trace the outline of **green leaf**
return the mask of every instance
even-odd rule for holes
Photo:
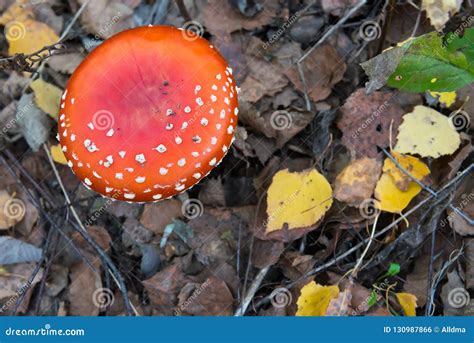
[[[368,92],[381,88],[385,83],[389,86],[407,91],[416,92],[434,91],[443,92],[454,91],[474,81],[474,28],[467,28],[462,37],[451,32],[443,37],[434,32],[409,40],[398,46],[388,49],[381,54],[361,64],[371,81],[366,85]]]
[[[397,263],[391,263],[389,267],[386,275],[388,276],[392,276],[397,275],[400,271],[400,265]]]
[[[423,92],[427,90],[443,92],[454,91],[474,81],[474,69],[469,58],[474,52],[474,40],[470,39],[474,29],[468,29],[462,38],[456,37],[452,40],[445,40],[435,32],[417,38],[409,47],[402,58],[395,71],[388,79],[387,84],[389,86],[413,92]]]

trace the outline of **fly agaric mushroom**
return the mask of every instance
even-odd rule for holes
[[[224,59],[208,41],[176,28],[164,26],[138,27],[122,32],[110,38],[90,53],[74,72],[62,96],[58,125],[60,142],[69,166],[86,186],[105,196],[121,200],[141,202],[156,201],[173,196],[190,188],[209,173],[223,158],[231,145],[238,112],[237,89],[230,69]]]

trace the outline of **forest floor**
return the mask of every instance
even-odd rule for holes
[[[471,1],[467,0],[452,13],[422,10],[420,1],[305,0],[227,1],[50,0],[46,1],[0,0],[0,22],[6,34],[0,34],[0,208],[0,314],[53,316],[192,315],[244,315],[253,316],[334,315],[382,316],[403,315],[474,315],[474,263],[474,204],[472,168],[472,138],[474,107],[474,86],[469,83],[453,93],[406,90],[386,85],[376,87],[360,65],[401,42],[436,31],[458,32],[474,23]],[[61,159],[57,138],[58,99],[71,75],[84,58],[106,38],[125,29],[146,25],[171,25],[193,31],[211,42],[231,66],[239,90],[239,121],[233,145],[223,162],[195,187],[177,197],[155,203],[135,204],[107,199],[86,188]],[[459,112],[466,123],[442,134],[450,141],[435,141],[438,151],[412,151],[413,160],[396,155],[403,150],[402,127],[408,125],[406,114],[428,109],[436,111],[446,121]],[[303,215],[311,210],[312,190],[316,199],[329,198],[314,221]],[[397,166],[402,165],[413,173],[428,170],[415,180]],[[411,137],[431,132],[421,126],[412,128]],[[466,54],[473,74],[474,48],[471,41],[471,52]],[[20,39],[15,38],[12,25],[20,22]],[[400,181],[382,185],[383,177]],[[316,181],[312,189],[303,180]],[[275,217],[284,225],[275,225]]]

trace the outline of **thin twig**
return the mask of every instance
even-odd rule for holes
[[[50,147],[48,143],[44,143],[46,144],[43,144],[43,148],[48,158],[48,160],[58,183],[65,198],[67,206],[69,207],[80,228],[85,231],[87,231],[86,230],[76,211],[74,206],[71,205],[71,202],[68,194],[66,190],[60,177],[52,157],[50,151]]]
[[[85,227],[76,211],[74,206],[71,206],[71,202],[68,194],[64,186],[60,177],[49,150],[49,145],[43,143],[43,147],[47,155],[49,162],[54,174],[63,194],[67,204],[70,206],[70,209],[76,221],[79,228],[85,233],[87,232]],[[107,268],[112,276],[119,289],[125,297],[125,293],[128,300],[128,294],[126,291],[125,286],[123,282],[119,282],[117,278],[111,270],[113,262],[112,264],[111,260]],[[138,312],[133,307],[133,306],[130,301],[127,305],[131,309],[133,308],[136,315]],[[89,239],[95,245],[96,245],[91,236]],[[120,272],[117,270],[118,274]]]
[[[385,42],[388,31],[390,27],[391,21],[396,3],[396,1],[394,0],[389,0],[388,5],[388,12],[386,17],[384,21],[384,24],[382,30],[381,36],[379,40],[379,46],[378,44],[377,54],[379,54],[383,51],[383,47]]]
[[[187,10],[185,5],[184,4],[183,0],[176,0],[176,3],[180,12],[180,13],[186,22],[188,22],[192,21],[192,19]]]
[[[415,177],[405,168],[384,148],[382,148],[382,149],[384,153],[396,166],[399,169],[412,179],[415,182],[424,190],[426,191],[435,197],[437,197],[438,193],[436,192],[428,186],[426,185]],[[451,204],[448,204],[449,208],[459,215],[471,225],[474,225],[474,220],[472,219],[459,209]]]
[[[359,258],[357,263],[353,269],[352,273],[352,277],[356,277],[359,268],[373,241],[378,220],[380,213],[378,213],[375,218],[374,222],[372,226],[372,230],[369,239],[368,243],[365,249]]]
[[[235,316],[243,316],[245,313],[247,308],[261,284],[267,273],[270,268],[270,266],[269,266],[262,268],[254,279],[240,306],[239,307],[236,311],[234,315]]]
[[[303,90],[306,106],[307,111],[311,111],[311,104],[307,90],[307,85],[304,74],[303,72],[301,63],[298,60],[297,64],[297,68],[299,76],[303,86]]]
[[[61,44],[73,26],[79,18],[79,17],[85,9],[88,4],[89,4],[90,0],[86,0],[81,6],[72,19],[61,35],[57,44]],[[37,69],[35,74],[33,74],[30,80],[25,86],[22,91],[24,93],[34,80],[40,75],[44,68],[46,59],[43,59]],[[52,55],[54,54],[54,50],[51,54]]]
[[[54,53],[58,51],[64,50],[64,46],[60,43],[56,43],[51,45],[46,46],[30,54],[18,53],[10,57],[4,58],[0,58],[0,70],[13,70],[18,72],[22,72],[24,71],[34,73],[38,70],[34,66],[50,57]]]
[[[318,47],[323,43],[324,43],[329,36],[330,36],[355,13],[363,6],[365,5],[367,1],[365,0],[360,0],[358,4],[357,4],[345,15],[334,25],[330,27],[322,37],[310,48],[301,56],[297,62],[298,63],[300,63],[308,56]]]

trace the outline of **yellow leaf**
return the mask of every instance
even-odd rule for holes
[[[67,160],[62,150],[60,144],[51,146],[51,154],[54,161],[61,164],[66,165],[67,165]]]
[[[403,155],[398,153],[394,151],[392,154],[402,168],[403,168],[407,171],[414,177],[420,181],[422,181],[426,176],[430,174],[430,171],[427,165],[415,157],[407,155]],[[383,172],[386,172],[393,178],[396,185],[400,190],[405,191],[407,190],[410,183],[414,181],[404,171],[397,167],[395,163],[391,159],[387,158],[384,163]]]
[[[397,143],[394,150],[401,153],[418,154],[423,157],[438,157],[451,154],[457,150],[461,142],[460,136],[451,123],[449,118],[434,110],[428,107],[419,105],[414,108],[413,112],[408,113],[403,116],[404,121],[399,127],[397,139]]]
[[[422,0],[422,10],[426,11],[426,15],[430,20],[431,25],[435,27],[438,31],[443,29],[448,21],[450,16],[458,12],[463,1],[464,0]]]
[[[286,169],[276,173],[268,190],[267,197],[267,210],[268,220],[266,229],[266,233],[282,229],[286,223],[289,229],[308,227],[318,222],[329,208],[332,204],[332,189],[326,178],[314,169],[310,169],[302,172],[290,172]]]
[[[306,285],[301,289],[301,293],[297,301],[298,310],[295,315],[298,316],[325,316],[328,307],[331,300],[338,297],[339,293],[339,289],[337,285],[329,286],[323,286],[313,281]]]
[[[422,188],[406,174],[400,169],[396,165],[390,158],[386,158],[382,169],[383,173],[376,185],[375,190],[375,197],[378,201],[378,205],[379,209],[385,211],[393,213],[399,213],[406,208],[412,199],[420,192]],[[413,156],[403,155],[393,151],[392,153],[398,163],[414,177],[420,181],[430,174],[429,168],[421,161]]]
[[[30,54],[44,47],[59,42],[59,37],[49,26],[44,23],[36,21],[32,6],[28,4],[26,0],[21,0],[13,3],[0,17],[0,25],[5,26],[4,30],[5,36],[9,44],[9,48],[8,52],[10,56],[19,53]]]
[[[371,197],[375,187],[376,183],[379,178],[381,171],[381,161],[374,158],[363,157],[364,158],[353,160],[337,177],[334,184],[334,197],[340,201],[344,202],[352,206],[358,206],[365,200]]]
[[[376,186],[375,191],[375,198],[379,201],[378,206],[381,210],[393,213],[399,213],[406,208],[412,199],[421,191],[421,187],[417,183],[413,182],[410,183],[406,191],[402,191],[397,187],[393,178],[389,173],[383,173]]]
[[[30,86],[34,92],[35,96],[35,101],[39,108],[52,117],[57,119],[61,99],[62,93],[61,89],[41,79],[37,79],[32,82]]]
[[[455,103],[457,97],[457,93],[455,91],[449,92],[431,92],[432,91],[429,92],[432,97],[437,98],[440,103],[444,105],[448,108]]]
[[[408,293],[396,293],[396,296],[405,314],[405,316],[416,316],[417,298],[415,295]]]

